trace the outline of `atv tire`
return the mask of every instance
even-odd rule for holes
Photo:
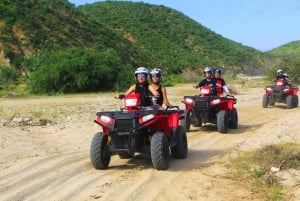
[[[293,108],[294,104],[293,101],[294,103],[293,99],[294,99],[292,95],[288,95],[286,99],[286,104],[287,104],[286,108],[289,109]]]
[[[269,103],[269,97],[266,93],[265,95],[264,93],[262,101],[262,106],[263,108],[267,108]]]
[[[220,110],[217,114],[217,123],[218,131],[221,133],[227,133],[228,131],[228,113],[224,110]]]
[[[237,129],[238,127],[238,115],[237,110],[238,109],[234,108],[232,110],[231,109],[229,114],[231,115],[229,115],[228,128],[233,129]]]
[[[298,102],[298,95],[296,95],[292,98],[294,98],[293,103],[294,103],[293,107],[297,108],[299,103]]]
[[[108,141],[108,136],[101,132],[97,133],[96,133],[92,140],[91,144],[90,155],[92,165],[97,169],[106,169],[110,163],[111,155],[110,149],[107,143]]]
[[[171,147],[171,152],[173,157],[177,159],[183,159],[187,157],[188,148],[186,132],[185,133],[185,128],[183,126],[179,126],[176,131],[176,142],[177,142],[175,146],[173,147]]]
[[[269,98],[269,106],[275,106],[275,101],[274,100]]]
[[[184,115],[185,119],[184,117],[184,122],[182,126],[184,126],[187,132],[188,131],[190,130],[191,122],[192,111],[190,109],[189,111],[185,111]]]
[[[169,142],[167,137],[165,133],[160,131],[154,133],[151,140],[151,158],[153,166],[158,170],[165,170],[167,169],[169,164],[170,156]]]

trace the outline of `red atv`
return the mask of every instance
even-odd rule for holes
[[[132,94],[125,96],[123,96],[125,108],[121,108],[121,111],[98,112],[95,122],[103,128],[103,132],[96,133],[91,142],[90,156],[93,166],[97,169],[106,169],[108,166],[112,155],[118,154],[120,158],[129,158],[134,157],[135,153],[139,153],[151,156],[153,167],[159,170],[164,170],[168,168],[170,156],[170,149],[172,157],[179,159],[187,158],[187,138],[185,128],[179,125],[179,121],[184,118],[184,111],[179,109],[179,107],[169,108],[165,110],[160,110],[154,107],[144,107],[140,106],[141,102],[140,94]]]
[[[262,106],[263,108],[267,108],[269,106],[274,106],[276,102],[281,103],[285,103],[287,104],[286,108],[289,109],[293,108],[294,107],[298,107],[298,95],[297,97],[298,88],[294,87],[289,86],[291,85],[286,84],[284,80],[277,80],[277,81],[276,85],[271,86],[267,86],[265,89],[265,93],[266,92],[263,96],[262,102]]]
[[[191,96],[184,96],[184,100],[182,101],[185,105],[186,110],[185,113],[185,126],[187,131],[189,131],[191,123],[192,124],[197,127],[201,127],[202,124],[209,123],[217,124],[218,131],[221,133],[228,133],[228,128],[237,129],[238,125],[238,115],[237,110],[234,106],[236,103],[236,98],[228,96],[224,97],[212,96],[212,88],[209,86],[202,86],[201,89],[201,95]]]

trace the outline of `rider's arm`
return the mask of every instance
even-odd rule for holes
[[[166,88],[164,87],[162,87],[162,91],[163,99],[164,104],[168,107],[172,107],[172,106],[169,102],[167,96]]]
[[[127,95],[133,93],[135,90],[136,85],[135,84],[131,86],[125,93],[125,95]]]
[[[223,89],[225,93],[230,93],[229,89],[228,89],[227,85],[223,85]]]
[[[195,85],[192,86],[197,89],[198,88],[204,85],[203,83],[203,79],[201,82]]]
[[[125,95],[127,95],[133,93],[135,90],[136,85],[132,85],[125,93]],[[114,97],[114,98],[118,99],[122,99],[120,95],[121,94],[119,94]]]

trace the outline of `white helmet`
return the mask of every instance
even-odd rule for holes
[[[144,74],[146,78],[148,76],[149,72],[147,68],[143,67],[138,67],[135,71],[135,76],[137,76],[139,74]]]
[[[283,70],[282,69],[278,69],[277,71],[277,75],[279,73],[283,73]]]
[[[151,77],[155,75],[158,76],[160,79],[161,81],[163,76],[163,71],[159,68],[155,68],[151,70],[150,75],[151,80],[153,78]]]
[[[287,73],[283,73],[283,74],[287,79],[289,77]]]
[[[203,71],[204,75],[205,73],[209,73],[212,74],[213,72],[212,68],[210,67],[205,67]]]

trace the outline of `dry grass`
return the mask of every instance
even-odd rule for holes
[[[290,168],[299,169],[300,167],[300,145],[288,143],[288,144],[273,145],[269,145],[257,150],[250,152],[245,152],[240,156],[232,160],[227,166],[230,169],[232,177],[237,179],[243,181],[245,185],[250,185],[251,191],[261,196],[265,200],[279,201],[280,200],[288,200],[285,195],[276,175],[271,171],[271,167],[275,167],[281,170]]]

